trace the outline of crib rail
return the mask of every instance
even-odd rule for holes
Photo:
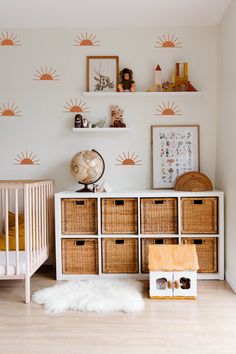
[[[5,234],[4,265],[0,265],[0,267],[4,267],[5,272],[1,269],[1,278],[7,277],[11,278],[20,278],[23,273],[25,278],[31,276],[47,258],[51,255],[54,248],[54,222],[53,201],[54,185],[52,180],[43,180],[41,181],[0,181],[0,235]],[[21,269],[22,240],[19,236],[23,232],[25,255],[25,269]],[[14,243],[14,251],[12,253],[12,244]],[[14,242],[12,239],[12,231],[14,234]],[[14,264],[12,268],[12,261]]]

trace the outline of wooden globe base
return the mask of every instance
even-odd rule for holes
[[[89,190],[88,185],[84,184],[84,188],[78,190],[75,192],[92,192],[94,191],[90,189]]]

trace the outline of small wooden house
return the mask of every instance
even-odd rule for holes
[[[156,299],[168,299],[172,298],[183,299],[183,298],[190,299],[195,299],[197,295],[197,278],[198,260],[195,245],[149,245],[149,255],[150,287],[149,293],[151,298]]]

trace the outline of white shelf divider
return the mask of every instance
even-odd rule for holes
[[[72,130],[73,132],[86,134],[87,133],[100,133],[104,132],[115,133],[122,133],[129,132],[132,130],[128,127],[121,128],[103,127],[105,128],[73,128]]]

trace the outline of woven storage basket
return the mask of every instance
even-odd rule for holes
[[[198,172],[191,171],[186,173],[185,173],[177,178],[176,181],[175,190],[178,191],[210,191],[214,189],[210,180],[207,176],[202,173]]]
[[[213,273],[217,272],[218,268],[217,259],[218,259],[217,244],[217,239],[216,237],[204,238],[189,238],[185,237],[187,238],[182,238],[182,243],[185,244],[195,244],[198,257],[199,268],[198,272],[205,273]]]
[[[141,234],[177,234],[177,198],[141,198]]]
[[[142,239],[142,273],[147,273],[149,272],[148,261],[148,247],[149,245],[158,244],[166,244],[164,245],[171,244],[178,244],[178,238],[146,238]]]
[[[218,215],[217,201],[217,197],[207,197],[205,198],[181,198],[182,228],[182,233],[187,234],[185,233],[196,234],[213,234],[217,233],[217,228],[218,220],[217,213]]]
[[[138,207],[138,202],[137,198],[102,198],[102,234],[137,234],[138,228],[138,215],[137,211]]]
[[[93,198],[89,198],[83,199],[81,198],[71,199],[62,199],[61,203],[62,223],[61,227],[62,229],[62,234],[66,235],[69,234],[91,234],[89,235],[97,234],[98,230],[97,227],[97,199]]]
[[[122,239],[111,239],[105,238],[107,239],[102,239],[102,261],[103,273],[138,273],[138,239],[130,239],[126,238]]]
[[[62,239],[62,274],[98,274],[98,240],[94,239]]]

